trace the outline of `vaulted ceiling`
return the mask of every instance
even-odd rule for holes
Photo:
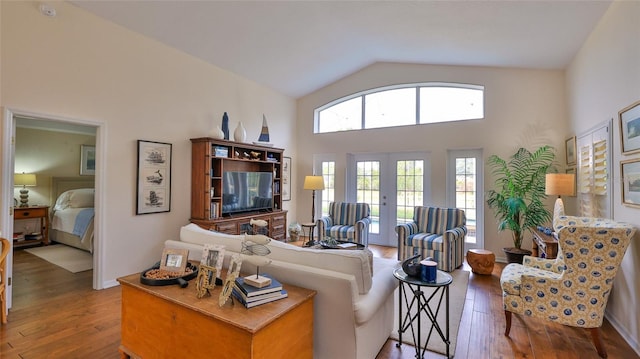
[[[249,79],[295,98],[303,96],[376,62],[391,62],[549,69],[565,69],[608,8],[612,1],[526,1],[520,0],[498,1],[469,0],[451,1],[174,1],[79,1],[71,3],[92,13]]]

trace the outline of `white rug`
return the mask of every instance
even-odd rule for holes
[[[61,267],[73,273],[91,270],[93,262],[92,254],[88,252],[65,245],[60,244],[46,246],[27,249],[25,251],[41,258],[51,263]]]
[[[449,353],[452,358],[455,353],[458,332],[464,306],[469,279],[469,272],[458,269],[450,273],[453,277],[453,281],[449,288],[449,303],[450,307],[449,316],[449,334],[450,340]],[[446,346],[434,328],[427,346],[427,350],[443,354],[446,354]],[[427,316],[423,314],[421,317],[421,336],[420,343],[424,343],[428,335],[431,324]],[[446,330],[445,295],[440,311],[437,316],[437,321],[444,332]],[[395,297],[396,297],[394,328],[390,337],[395,340],[398,340],[398,305],[397,301],[398,293],[398,289],[396,289]],[[402,341],[407,344],[413,345],[413,337],[410,327],[403,334]],[[431,306],[434,312],[440,292],[432,299]],[[428,287],[421,287],[425,293],[425,297],[428,297],[434,290]],[[407,309],[403,301],[403,319]],[[414,323],[415,330],[417,331],[416,323]],[[415,308],[411,311],[415,315]]]

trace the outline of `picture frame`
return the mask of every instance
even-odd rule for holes
[[[240,256],[236,254],[237,255],[233,255],[230,261],[227,273],[223,287],[219,296],[219,307],[223,307],[231,296],[231,295],[236,278],[238,278],[240,271],[242,260]]]
[[[201,261],[201,264],[204,265],[216,268],[217,273],[219,278],[222,272],[222,268],[224,259],[225,249],[224,245],[217,245],[206,243],[208,244],[204,244]]]
[[[80,175],[82,176],[95,175],[95,146],[89,145],[81,145],[80,158]]]
[[[619,111],[620,134],[621,138],[621,150],[623,155],[627,155],[633,153],[640,152],[640,100]]]
[[[172,144],[152,141],[138,140],[137,143],[138,156],[137,163],[137,182],[136,215],[166,212],[170,212],[171,198],[171,172]]]
[[[185,273],[186,268],[188,261],[188,249],[183,249],[165,248],[162,253],[160,268],[162,270],[171,271],[169,272]]]
[[[291,157],[283,156],[282,173],[282,201],[291,201]]]
[[[568,166],[572,166],[576,164],[576,138],[577,137],[573,136],[565,140],[565,144],[566,164]]]
[[[622,204],[631,207],[640,208],[640,158],[637,158],[620,162],[621,184],[621,189]]]

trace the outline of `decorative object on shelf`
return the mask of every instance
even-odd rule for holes
[[[282,170],[282,201],[290,201],[291,199],[291,157],[283,157]]]
[[[545,195],[558,195],[556,202],[562,202],[561,195],[575,196],[575,178],[574,174],[547,173],[545,177]]]
[[[631,154],[640,151],[640,101],[637,101],[619,112],[620,125],[621,143],[622,154]]]
[[[420,256],[422,255],[418,254],[412,257],[408,258],[402,262],[402,268],[403,270],[408,276],[413,277],[419,278],[421,274]]]
[[[172,144],[149,141],[138,140],[137,192],[136,207],[136,215],[145,214],[166,212],[170,212],[171,188],[171,162]]]
[[[316,190],[324,190],[324,180],[323,176],[311,175],[313,176],[306,176],[304,182],[303,189],[312,191],[312,219],[311,223],[315,223],[315,200]]]
[[[227,140],[231,139],[230,138],[229,119],[227,112],[224,112],[222,120],[222,130],[224,135],[224,139]]]
[[[250,151],[250,156],[252,160],[260,160],[260,152],[252,151]]]
[[[545,177],[546,173],[552,170],[555,157],[555,153],[553,147],[545,145],[532,152],[524,148],[518,149],[507,161],[496,155],[491,155],[487,161],[494,176],[495,189],[488,190],[486,202],[489,207],[494,210],[498,223],[498,231],[510,230],[512,235],[513,247],[507,247],[503,248],[509,263],[522,262],[523,255],[531,255],[531,251],[521,248],[524,232],[551,220],[552,216],[551,212],[545,207],[543,202],[547,197],[544,191]]]
[[[270,264],[272,261],[265,257],[271,252],[266,245],[272,240],[268,237],[263,235],[245,235],[244,239],[243,239],[241,248],[242,260],[254,264],[256,267],[256,274],[244,277],[244,283],[259,288],[267,286],[271,284],[271,278],[259,275],[259,270],[260,266],[264,266]]]
[[[259,138],[257,142],[254,142],[254,144],[266,146],[271,146],[274,144],[269,143],[270,141],[269,131],[266,118],[264,114],[263,113],[263,118],[261,132]]]
[[[81,145],[81,154],[80,171],[80,175],[95,175],[95,146],[87,145]]]
[[[220,127],[219,125],[216,125],[211,134],[211,137],[217,139],[224,139],[224,133]]]
[[[242,262],[241,257],[237,255],[233,255],[229,264],[227,275],[221,292],[219,296],[219,305],[220,307],[224,306],[230,297],[231,296],[236,278],[238,278]],[[233,305],[233,299],[232,302]]]
[[[620,165],[622,188],[622,204],[633,207],[640,208],[640,158],[636,159],[621,161]]]
[[[20,207],[29,207],[28,200],[28,193],[29,191],[25,188],[28,186],[32,187],[37,185],[36,176],[35,174],[27,174],[23,172],[22,174],[14,174],[14,186],[22,186],[22,189],[20,189]]]
[[[246,131],[244,127],[242,122],[240,121],[237,126],[234,132],[234,140],[237,142],[245,142],[246,138]]]
[[[565,141],[565,146],[566,162],[567,166],[574,166],[576,163],[576,137],[574,136]]]

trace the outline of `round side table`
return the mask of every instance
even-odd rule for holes
[[[491,275],[495,264],[495,254],[489,250],[481,249],[469,249],[467,252],[467,261],[472,270],[473,273],[483,275]]]
[[[308,230],[308,241],[302,245],[305,247],[309,247],[312,246],[316,244],[314,240],[314,230],[317,224],[313,223],[302,223],[301,225],[302,229],[302,233],[304,237],[305,229]]]

